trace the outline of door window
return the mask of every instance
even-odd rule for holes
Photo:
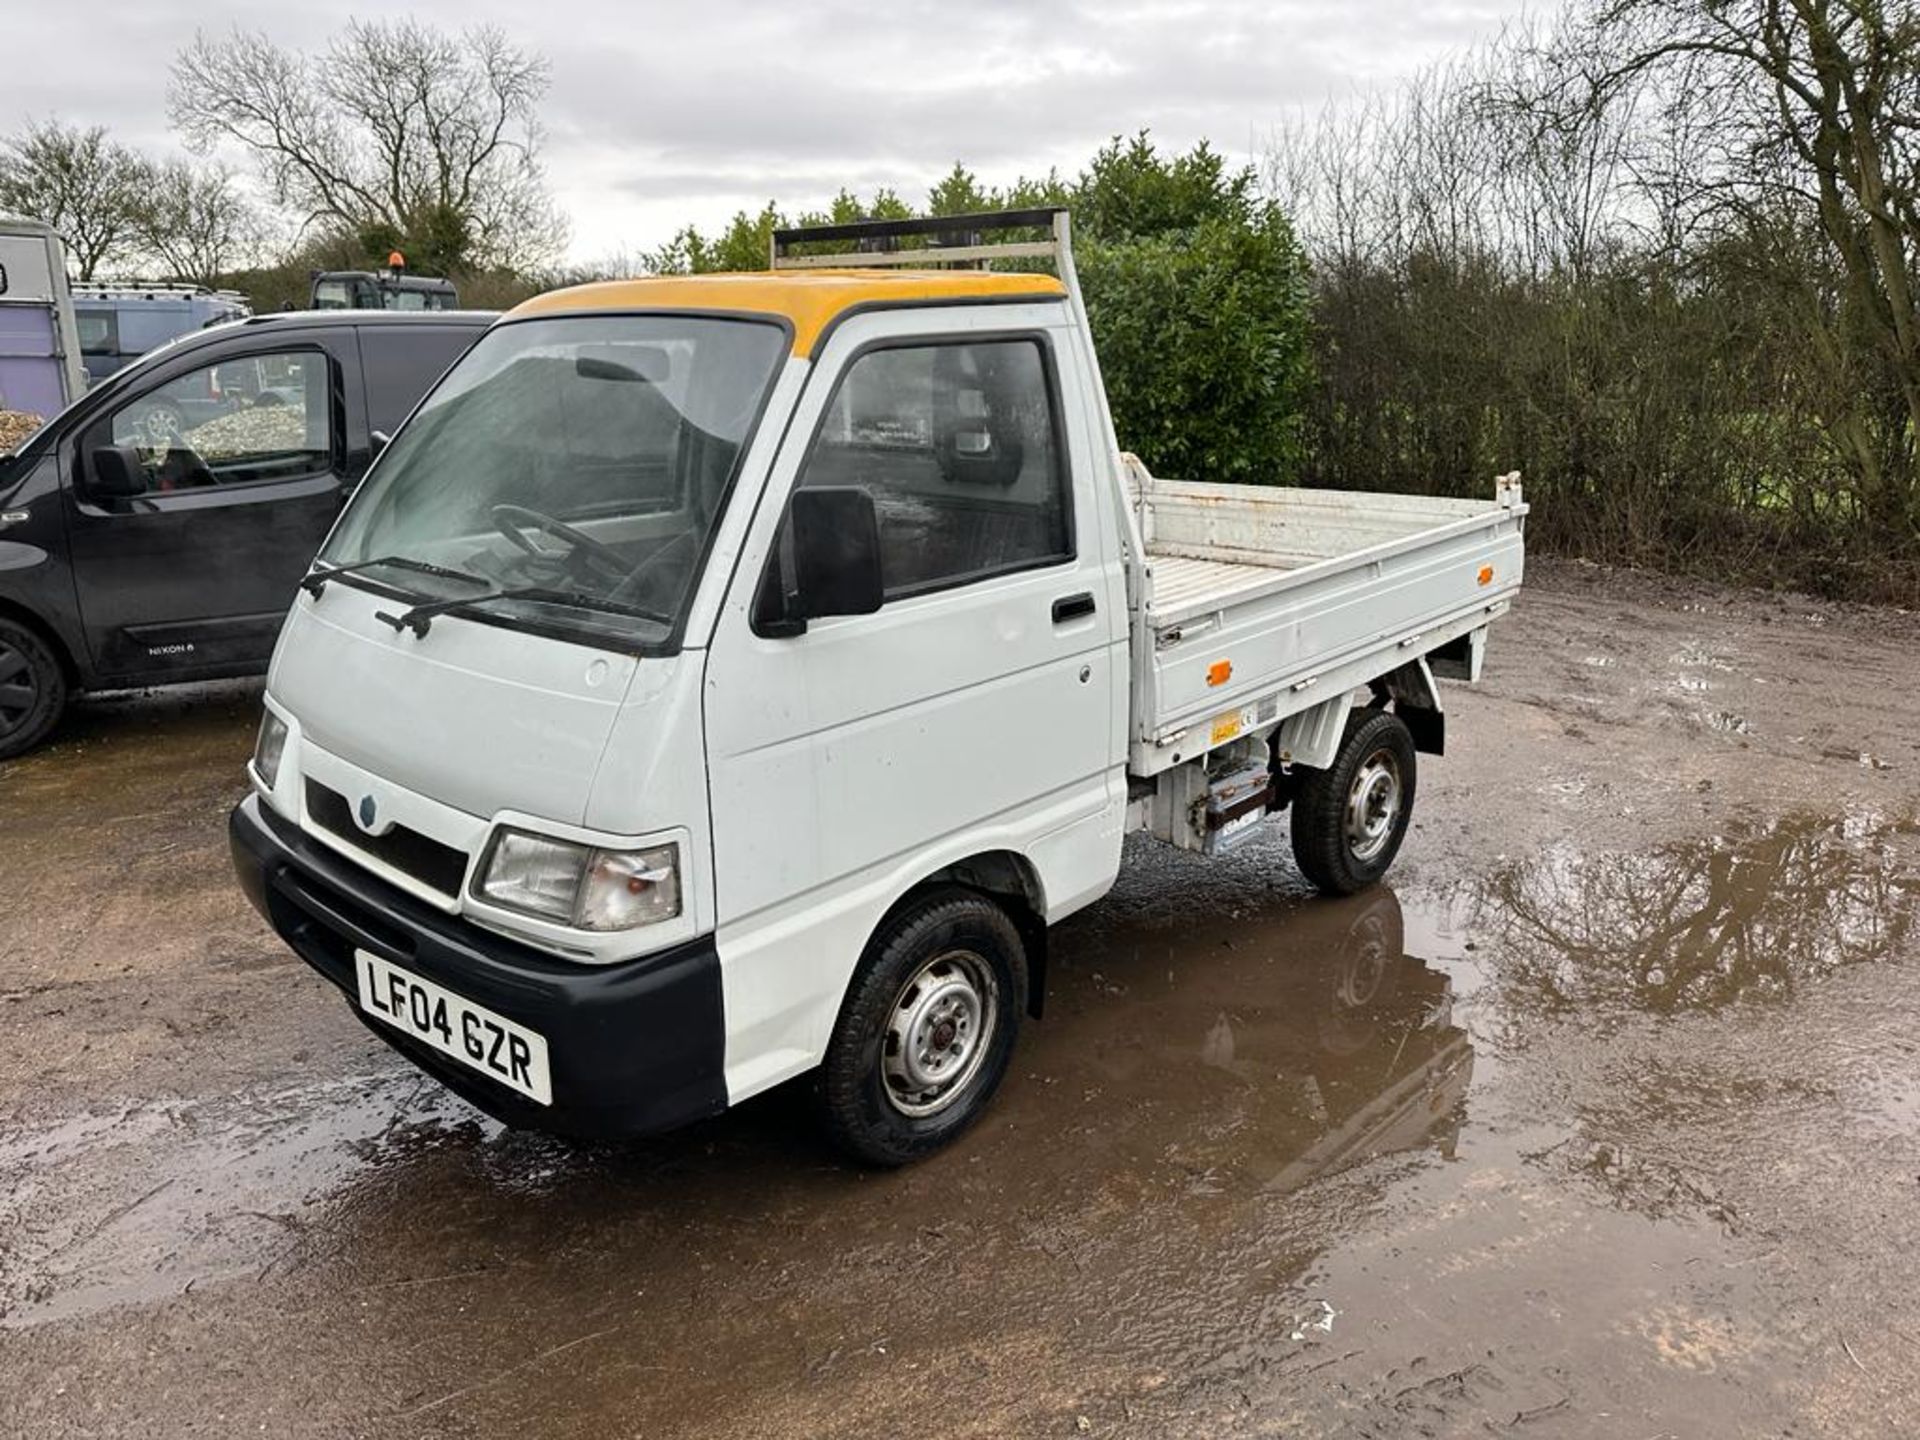
[[[889,347],[866,352],[845,373],[799,474],[798,485],[863,487],[873,497],[879,522],[885,595],[890,600],[1013,571],[1066,561],[1073,557],[1070,489],[1046,354],[1038,339],[1022,339]]]
[[[329,468],[335,451],[329,365],[324,356],[315,351],[289,351],[230,359],[196,369],[126,403],[90,438],[89,449],[105,444],[134,451],[151,493],[303,477]]]

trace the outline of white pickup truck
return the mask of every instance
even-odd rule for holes
[[[1289,806],[1299,868],[1323,891],[1350,892],[1380,877],[1401,845],[1415,793],[1415,754],[1444,744],[1437,676],[1476,677],[1488,628],[1521,585],[1525,505],[1510,478],[1488,503],[1159,480],[1117,449],[1061,211],[781,232],[772,274],[661,278],[578,287],[534,299],[495,324],[408,420],[343,514],[294,606],[274,656],[248,796],[230,821],[236,867],[251,901],[378,1035],[504,1121],[578,1134],[652,1131],[701,1117],[809,1072],[827,1133],[862,1160],[898,1165],[946,1143],[982,1111],[1007,1069],[1021,1015],[1042,1008],[1048,927],[1109,890],[1129,830],[1217,854]],[[946,267],[1040,255],[1060,276]]]

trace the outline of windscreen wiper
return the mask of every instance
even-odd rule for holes
[[[377,611],[374,617],[398,630],[411,630],[417,638],[426,635],[435,616],[499,600],[527,599],[635,615],[671,627],[673,623],[672,617],[642,607],[572,592],[560,591],[545,587],[531,586],[495,590],[480,594],[420,603],[397,615],[386,611]]]
[[[389,555],[336,566],[319,566],[310,571],[300,582],[300,588],[317,599],[328,582],[335,578],[358,573],[380,566],[389,566],[443,578],[459,580],[483,585],[487,583],[483,577],[459,570],[432,564],[397,555]]]

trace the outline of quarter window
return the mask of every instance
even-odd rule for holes
[[[889,600],[999,574],[1069,560],[1073,553],[1069,488],[1045,354],[1038,340],[1022,339],[882,348],[860,356],[843,377],[796,482],[804,486],[855,486],[872,494],[879,521],[884,589]]]
[[[201,367],[127,403],[110,417],[108,436],[95,435],[88,448],[102,444],[133,450],[147,479],[149,493],[300,477],[329,468],[334,450],[330,374],[325,357],[310,350],[250,356]]]

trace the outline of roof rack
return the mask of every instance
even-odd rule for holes
[[[981,264],[993,260],[1033,257],[1053,259],[1070,252],[1069,212],[1062,206],[901,220],[880,220],[774,230],[771,242],[771,268],[775,270],[809,268]],[[986,243],[984,237],[989,233],[1018,229],[1045,229],[1053,232],[1047,240]],[[851,241],[854,248],[826,253],[792,254],[792,246]],[[903,250],[898,242],[911,238],[926,239],[927,245]]]
[[[770,268],[775,271],[833,268],[983,266],[992,261],[1019,258],[1050,259],[1066,289],[1081,335],[1088,337],[1086,352],[1108,437],[1114,437],[1114,426],[1072,253],[1070,213],[1063,205],[902,220],[884,220],[775,229],[770,241]],[[1000,231],[1047,230],[1048,238],[989,242],[987,237]],[[827,244],[849,242],[853,248],[804,254],[792,254],[794,246]],[[902,240],[923,239],[927,244],[901,249]]]
[[[75,298],[96,299],[185,298],[216,298],[245,303],[246,296],[237,290],[214,290],[202,285],[182,282],[165,282],[145,283],[136,281],[114,282],[73,282],[69,291]]]

